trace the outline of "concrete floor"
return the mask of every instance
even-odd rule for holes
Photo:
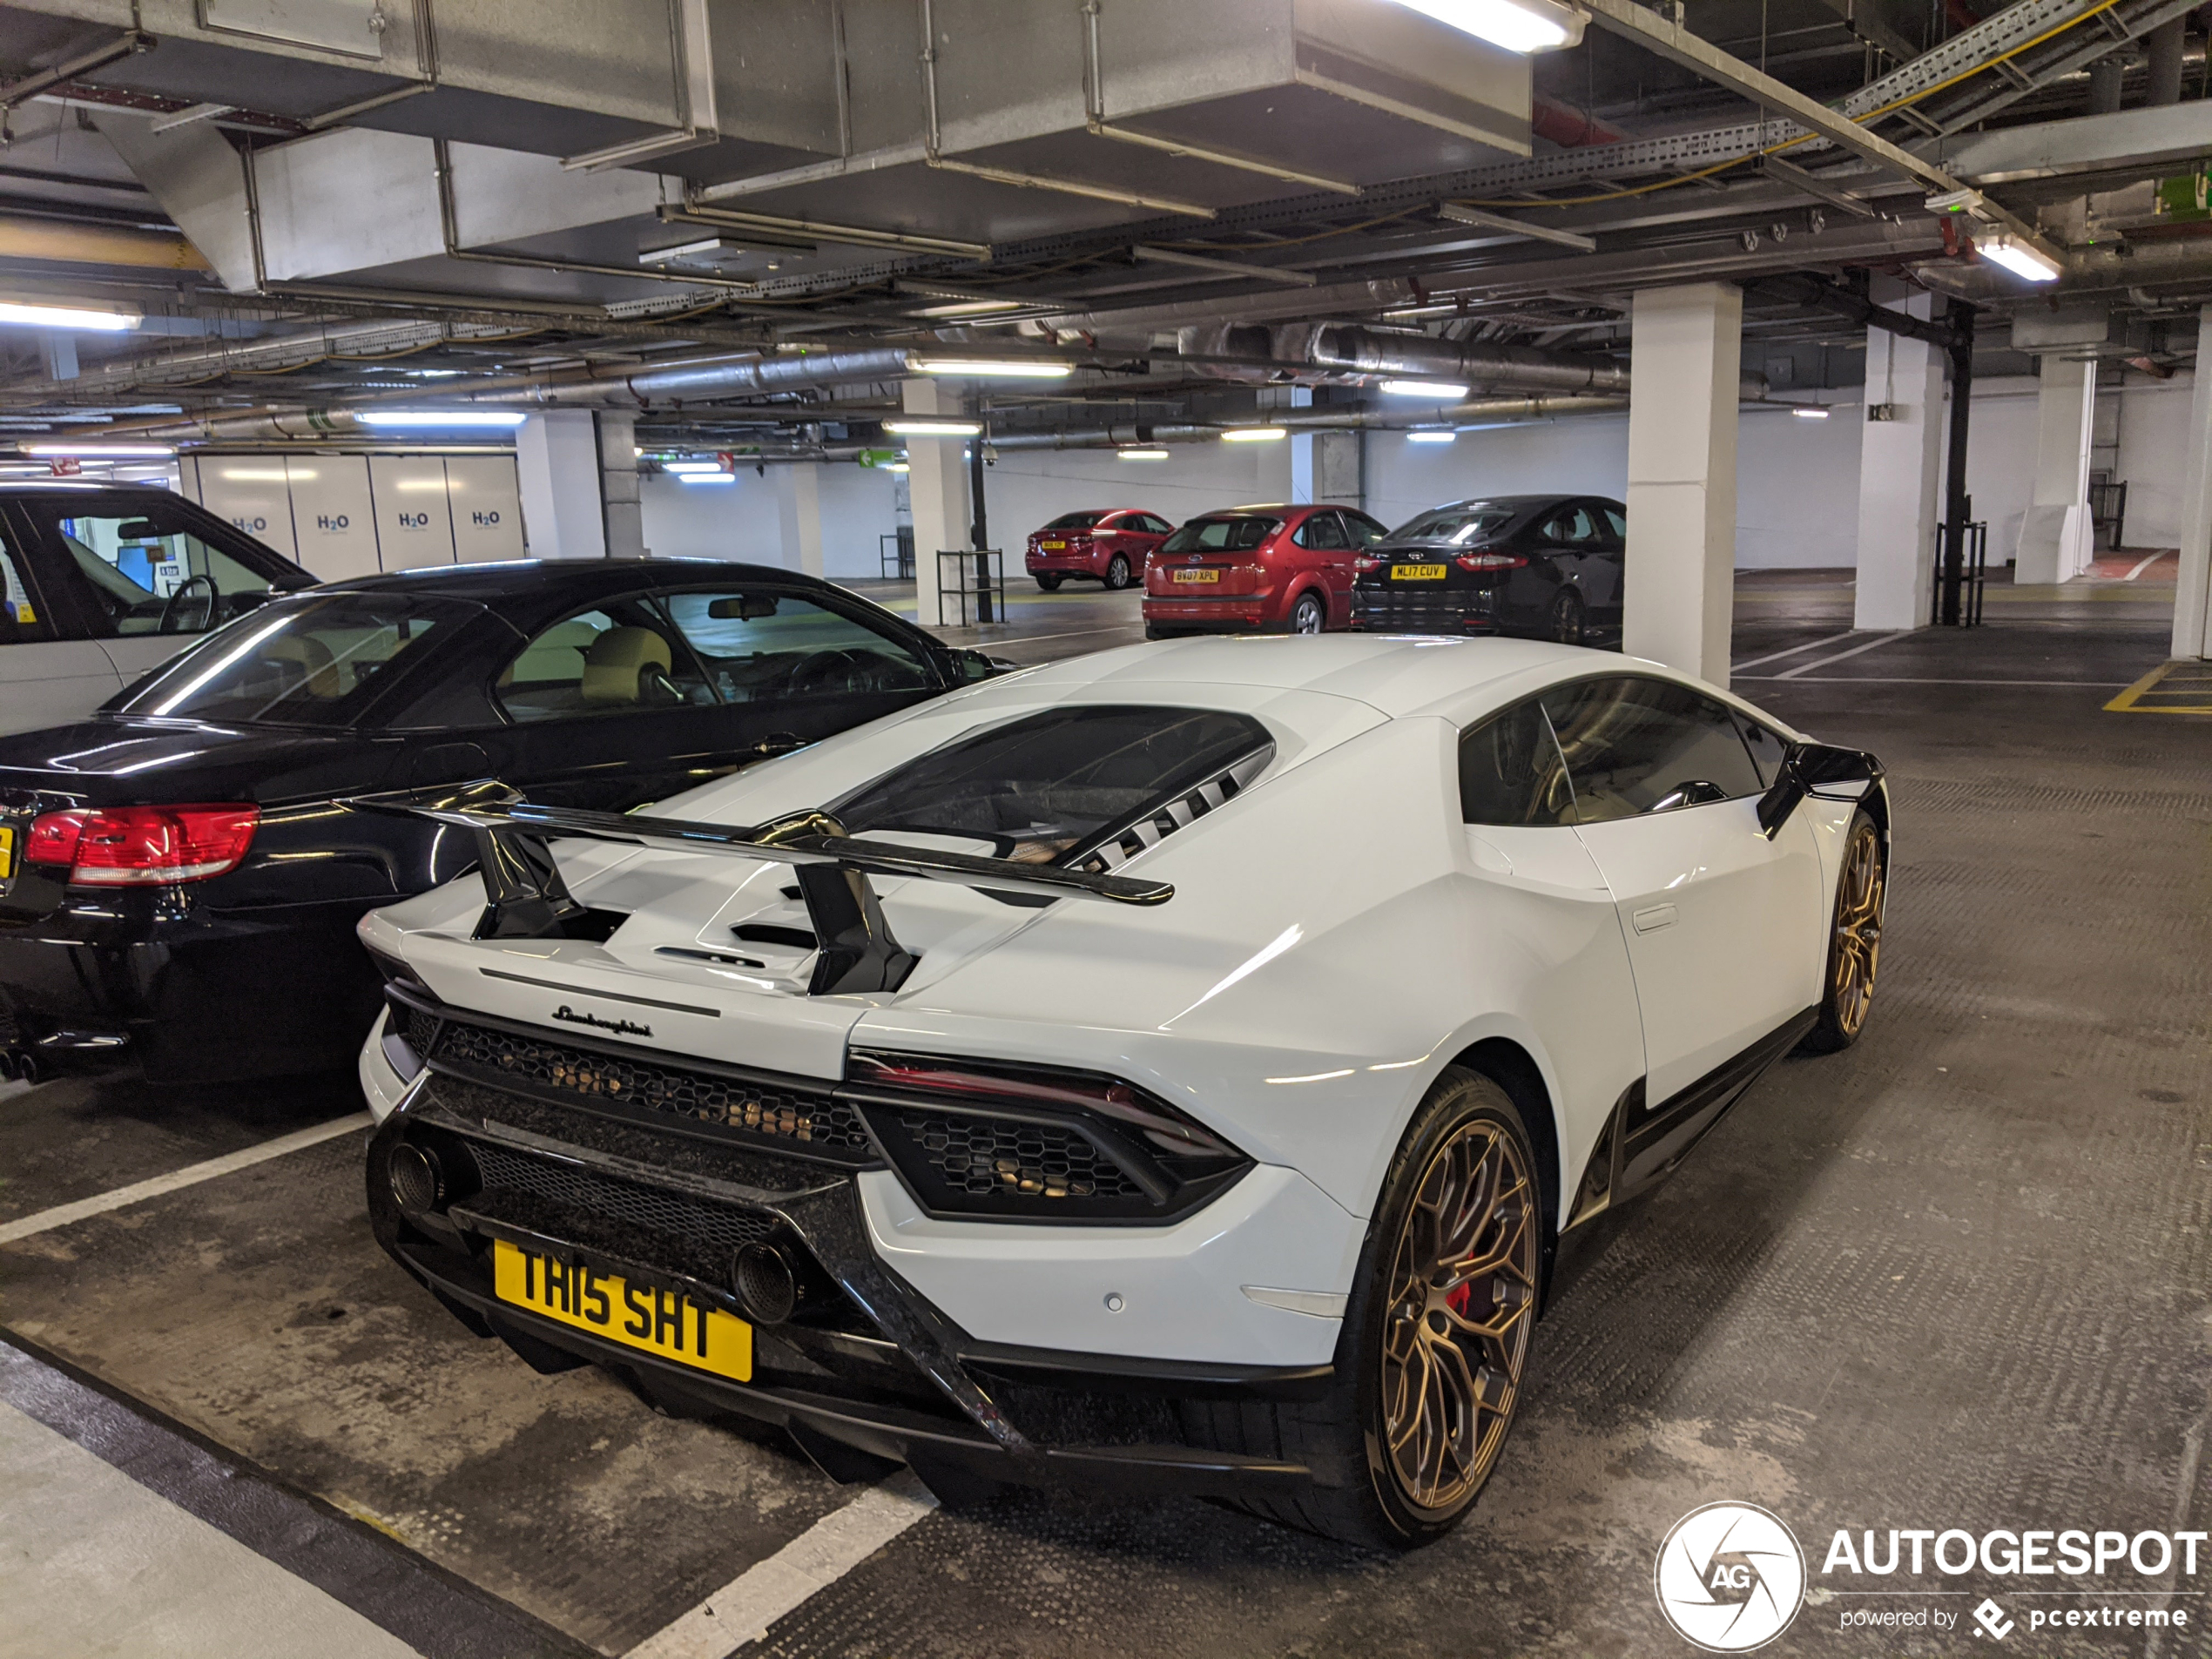
[[[2212,1270],[2212,718],[2101,711],[2162,655],[2172,589],[2119,582],[1991,591],[1979,632],[1850,637],[1847,575],[1797,571],[1739,584],[1737,688],[1817,736],[1877,750],[1890,765],[1899,823],[1881,992],[1868,1036],[1844,1055],[1783,1062],[1655,1197],[1616,1219],[1565,1282],[1539,1334],[1527,1403],[1495,1480],[1467,1524],[1446,1542],[1404,1560],[1366,1557],[1197,1502],[1121,1503],[1019,1494],[968,1512],[902,1513],[881,1548],[773,1623],[754,1652],[781,1656],[1687,1654],[1653,1605],[1652,1554],[1669,1525],[1701,1502],[1747,1499],[1783,1514],[1815,1561],[1835,1528],[2211,1528]],[[176,1650],[145,1634],[178,1588],[152,1563],[183,1546],[140,1516],[130,1485],[190,1514],[189,1546],[285,1616],[268,1561],[314,1588],[297,1615],[318,1653],[627,1653],[717,1593],[790,1545],[832,1537],[855,1499],[778,1444],[659,1418],[592,1371],[545,1379],[459,1330],[374,1250],[362,1215],[356,1131],[0,1248],[0,1599],[75,1604],[99,1578],[55,1576],[77,1492],[127,1541],[102,1606],[71,1626],[0,1617],[0,1656]],[[343,1081],[179,1096],[67,1082],[0,1093],[0,1238],[11,1222],[357,1110]],[[1917,1582],[1966,1594],[1846,1600],[1820,1590],[1775,1651],[1935,1653],[1976,1635],[1838,1630],[1849,1607],[1969,1608],[1991,1593],[2020,1624],[2010,1645],[2034,1654],[2206,1654],[2196,1580],[2149,1584],[2192,1615],[2188,1630],[2027,1633],[2028,1608],[2087,1605],[1972,1578]],[[948,636],[1029,663],[1136,637],[1135,595],[1016,594],[1009,625]],[[696,1619],[648,1652],[725,1653],[742,1630]],[[61,1508],[9,1501],[36,1473]]]

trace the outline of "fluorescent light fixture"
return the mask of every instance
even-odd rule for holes
[[[220,475],[225,481],[245,482],[288,482],[293,476],[304,480],[313,480],[316,475],[313,469],[303,469],[295,475],[288,475],[286,469],[280,467],[272,469],[226,468],[220,470]]]
[[[688,472],[677,475],[679,482],[688,485],[733,484],[736,481],[733,474],[718,470],[710,472]]]
[[[482,410],[354,410],[354,417],[362,425],[382,428],[514,428],[526,419],[524,413]]]
[[[954,420],[901,419],[883,421],[883,428],[886,432],[909,436],[968,437],[980,435],[981,428],[978,422]]]
[[[85,443],[45,443],[22,446],[22,452],[30,455],[42,457],[76,457],[91,460],[138,457],[167,457],[176,455],[175,446],[165,444],[137,444],[93,442]]]
[[[901,474],[908,473],[910,469],[909,463],[906,462],[894,462],[887,463],[884,463],[879,469],[894,473]]]
[[[1392,379],[1381,381],[1379,389],[1386,395],[1399,396],[1417,396],[1444,400],[1458,400],[1466,397],[1471,388],[1466,383],[1425,380]]]
[[[1797,418],[1811,420],[1824,420],[1829,418],[1829,411],[1825,407],[1801,405],[1793,408],[1793,414]]]
[[[447,487],[445,479],[440,478],[427,478],[402,479],[396,482],[396,489],[402,492],[444,492]]]
[[[726,470],[718,462],[676,460],[663,463],[665,471],[678,475],[718,473]]]
[[[1976,250],[1984,258],[2028,281],[2040,283],[2055,280],[2060,274],[2060,267],[2032,246],[2001,233],[1975,240]]]
[[[1455,442],[1457,433],[1453,430],[1418,430],[1407,432],[1406,435],[1409,442],[1419,443],[1447,444]]]
[[[642,253],[638,255],[639,265],[652,265],[683,260],[710,258],[725,253],[742,252],[740,246],[718,236]]]
[[[914,314],[930,318],[951,318],[984,315],[1022,309],[1022,302],[1008,300],[987,300],[951,302],[923,307]]]
[[[1574,8],[1544,0],[1398,0],[1399,3],[1509,51],[1526,54],[1571,46],[1580,42],[1588,17]]]
[[[909,368],[921,374],[978,378],[1063,378],[1073,372],[1073,364],[1033,360],[981,360],[922,359],[910,361]]]
[[[1222,442],[1257,442],[1279,441],[1288,435],[1286,429],[1281,427],[1264,426],[1259,427],[1229,428],[1221,434]]]
[[[138,313],[18,301],[0,301],[0,323],[68,331],[95,332],[123,332],[137,329],[144,320]]]
[[[1117,459],[1130,462],[1164,462],[1170,458],[1169,450],[1158,448],[1134,448],[1117,450]]]

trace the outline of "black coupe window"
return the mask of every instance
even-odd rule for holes
[[[829,809],[849,832],[907,832],[970,839],[989,844],[992,856],[1049,864],[1082,854],[1104,838],[1272,743],[1264,725],[1246,715],[1215,711],[1144,706],[1107,706],[1055,710],[1033,715],[948,744],[871,783]]]
[[[239,725],[261,724],[340,727],[352,724],[401,663],[420,658],[432,636],[445,637],[480,610],[475,605],[395,593],[337,591],[278,600],[210,636],[110,706],[116,712]]]

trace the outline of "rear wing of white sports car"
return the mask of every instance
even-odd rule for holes
[[[354,798],[345,804],[356,809],[400,813],[466,829],[475,837],[488,901],[475,938],[560,938],[588,917],[587,908],[569,893],[549,847],[552,838],[582,838],[675,852],[718,853],[792,865],[819,944],[808,995],[895,990],[916,961],[894,937],[869,879],[870,874],[928,880],[972,887],[1021,904],[1074,897],[1143,906],[1163,904],[1175,892],[1167,883],[1037,864],[911,848],[849,837],[837,819],[822,812],[801,812],[750,828],[532,805],[508,785],[489,779],[461,786]]]

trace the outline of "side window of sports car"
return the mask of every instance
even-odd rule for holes
[[[1788,746],[1788,739],[1746,715],[1737,712],[1734,717],[1764,784],[1771,785]]]
[[[732,703],[912,691],[928,689],[934,684],[928,663],[906,643],[794,593],[760,590],[671,592],[663,599],[678,630],[702,660],[723,701]]]
[[[1460,784],[1464,821],[1474,826],[1557,826],[1574,822],[1574,796],[1566,769],[1541,702],[1533,698],[1467,732],[1460,742]]]
[[[1621,676],[1573,683],[1544,694],[1542,700],[1571,777],[1575,800],[1574,822],[1590,823],[1759,794],[1764,787],[1730,711],[1717,701],[1676,683],[1638,677]]]

